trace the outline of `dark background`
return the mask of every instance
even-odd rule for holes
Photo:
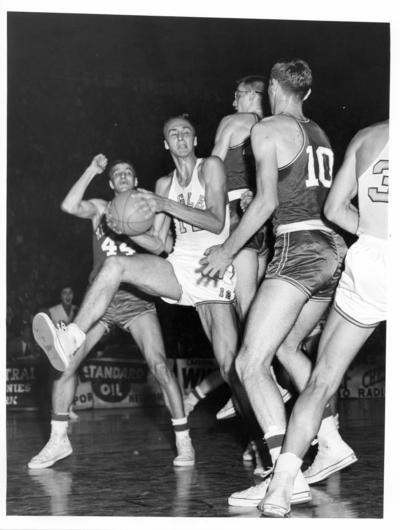
[[[171,162],[162,145],[162,125],[167,117],[187,111],[198,129],[198,156],[209,155],[219,119],[231,112],[235,80],[245,75],[257,73],[267,75],[273,63],[282,58],[301,57],[309,62],[314,74],[313,92],[304,110],[327,131],[336,155],[336,169],[351,136],[360,128],[389,117],[389,23],[363,23],[288,21],[27,13],[8,13],[8,170],[7,181],[8,235],[7,258],[8,305],[16,312],[27,311],[33,313],[42,307],[56,303],[61,286],[72,284],[80,301],[86,285],[91,266],[91,224],[64,214],[59,209],[60,202],[95,154],[102,152],[110,159],[125,157],[132,159],[138,172],[141,186],[152,189],[157,178],[171,169]],[[112,198],[104,175],[90,185],[87,197]],[[170,316],[185,310],[167,308]],[[168,326],[175,326],[170,317]]]

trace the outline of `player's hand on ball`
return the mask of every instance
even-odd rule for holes
[[[105,169],[107,165],[108,161],[104,154],[97,154],[93,159],[91,163],[92,168],[96,171],[96,174],[102,174]]]
[[[252,201],[254,196],[253,192],[251,190],[247,190],[241,195],[240,202],[240,206],[243,212],[245,212],[249,205]]]
[[[147,190],[141,189],[143,188],[138,188],[137,191],[140,195],[147,203],[151,210],[155,213],[162,211],[162,197],[159,196]]]

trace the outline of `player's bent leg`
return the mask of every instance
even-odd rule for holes
[[[246,389],[257,418],[265,435],[274,432],[283,435],[286,425],[285,411],[282,399],[270,372],[270,365],[277,350],[293,326],[306,300],[306,295],[300,290],[287,282],[273,279],[264,281],[260,287],[249,314],[242,345],[235,363],[238,374]]]
[[[75,352],[85,340],[85,334],[104,314],[121,282],[127,282],[134,285],[147,294],[166,297],[179,300],[181,293],[181,288],[177,280],[172,267],[169,262],[157,256],[143,255],[137,254],[131,257],[113,257],[107,258],[93,283],[87,291],[74,322],[57,330],[45,313],[40,313],[33,319],[33,331],[35,339],[44,351],[55,368],[61,371],[65,370]]]
[[[59,378],[54,381],[52,391],[52,409],[51,430],[49,440],[40,452],[29,461],[28,467],[32,469],[41,469],[50,467],[60,460],[65,458],[70,455],[73,451],[67,432],[69,416],[69,408],[73,400],[75,394],[77,379],[76,372],[82,361],[103,335],[105,331],[104,325],[98,323],[91,329],[87,335],[85,343],[79,348],[67,370],[61,374]]]
[[[219,365],[222,378],[228,383],[231,388],[235,409],[237,409],[249,432],[253,440],[259,440],[262,435],[257,421],[255,417],[245,390],[236,373],[234,365],[234,359],[237,351],[238,335],[237,318],[232,304],[214,303],[202,304],[197,307],[204,331],[212,344],[214,354]]]
[[[374,329],[358,326],[347,320],[333,309],[330,314],[320,341],[317,363],[303,396],[298,406],[299,410],[293,421],[300,415],[300,419],[294,427],[298,429],[299,422],[304,421],[302,429],[306,431],[315,430],[315,423],[318,419],[321,423],[318,433],[318,452],[312,465],[303,473],[309,484],[314,484],[327,478],[334,473],[356,462],[357,458],[353,451],[339,435],[336,423],[332,415],[326,415],[326,406],[339,387],[346,370],[362,346]],[[313,418],[309,420],[312,413]]]
[[[256,251],[246,249],[242,249],[235,258],[233,264],[236,270],[237,278],[235,289],[236,296],[240,320],[243,322],[247,314],[249,308],[257,290],[258,280],[257,276],[258,272],[258,256]]]
[[[181,390],[177,380],[172,370],[168,365],[160,326],[156,312],[149,311],[138,316],[131,321],[128,327],[134,339],[142,352],[151,372],[160,385],[168,408],[170,412],[176,440],[177,455],[173,462],[175,466],[192,466],[195,462],[195,452],[190,438],[187,418],[184,412],[183,402]]]
[[[320,341],[318,361],[307,385],[297,400],[288,423],[288,427],[281,455],[278,460],[284,461],[284,467],[287,474],[284,484],[277,478],[273,477],[266,496],[263,502],[266,515],[275,515],[268,512],[270,504],[272,512],[288,513],[290,506],[289,498],[294,486],[294,476],[298,469],[299,464],[290,455],[302,459],[316,433],[320,427],[325,407],[331,397],[337,390],[346,370],[364,342],[374,330],[355,326],[347,321],[332,309]],[[322,480],[356,460],[354,453],[342,440],[343,446],[340,442],[332,448],[323,448],[320,457],[304,474],[308,483],[314,483]]]
[[[128,327],[135,341],[141,350],[151,372],[165,392],[168,399],[167,406],[171,413],[172,417],[183,417],[184,415],[181,390],[174,374],[168,365],[164,347],[160,325],[157,316],[156,312],[147,312],[138,316],[131,321]]]
[[[305,387],[312,371],[312,366],[311,362],[301,349],[302,342],[316,326],[329,305],[329,302],[320,302],[309,300],[303,307],[293,327],[277,351],[277,357],[289,375],[297,390],[301,392]]]
[[[237,350],[238,335],[236,315],[232,304],[222,303],[202,303],[197,306],[197,310],[204,330],[212,345],[215,357],[220,368],[221,375],[224,381],[229,382],[229,375]]]

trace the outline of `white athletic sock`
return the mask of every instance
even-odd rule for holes
[[[285,434],[284,428],[280,428],[277,426],[270,426],[267,432],[265,432],[264,437],[265,443],[267,444],[269,452],[271,456],[272,464],[274,465],[277,459],[280,454]]]
[[[61,436],[65,434],[67,434],[68,422],[68,421],[51,420],[51,435]]]
[[[189,429],[187,429],[183,431],[175,431],[175,434],[176,440],[181,440],[185,438],[190,438]]]
[[[342,441],[342,439],[337,429],[335,420],[333,416],[328,416],[322,420],[320,428],[317,435],[319,445],[325,448],[331,447]]]
[[[274,471],[276,473],[285,473],[289,474],[293,478],[295,478],[302,465],[302,460],[296,455],[292,453],[287,452],[280,455],[276,463]]]

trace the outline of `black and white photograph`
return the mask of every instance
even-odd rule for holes
[[[312,519],[385,522],[391,462],[387,452],[396,398],[385,390],[393,370],[387,340],[390,252],[389,127],[392,139],[393,41],[397,39],[390,14],[349,16],[292,11],[274,17],[268,9],[212,10],[141,9],[83,2],[81,8],[22,7],[10,1],[3,12],[5,152],[4,183],[5,254],[4,457],[4,528],[62,528],[115,528],[119,523],[138,528],[216,524],[251,525],[255,519]],[[390,154],[396,156],[396,144],[390,141]]]

